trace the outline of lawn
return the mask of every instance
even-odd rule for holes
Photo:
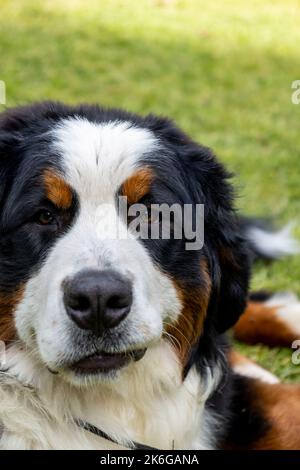
[[[142,113],[151,112],[171,116],[197,140],[213,148],[222,161],[236,174],[235,182],[240,196],[236,203],[245,213],[272,216],[282,224],[293,219],[296,225],[295,232],[300,239],[300,158],[299,129],[300,107],[291,103],[291,83],[300,77],[300,9],[298,0],[249,1],[233,0],[210,2],[202,0],[54,0],[20,0],[16,2],[0,0],[0,80],[6,81],[8,106],[44,99],[57,99],[72,103],[80,101],[98,102],[111,106],[118,106]],[[300,256],[270,265],[256,267],[253,279],[253,288],[283,289],[292,290],[300,294]],[[291,350],[273,350],[260,346],[249,348],[238,344],[239,349],[288,381],[300,380],[300,367],[291,363]]]

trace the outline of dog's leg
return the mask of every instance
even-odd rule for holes
[[[300,385],[294,385],[278,383],[271,384],[261,380],[247,377],[236,374],[233,378],[232,389],[233,387],[233,393],[230,412],[231,418],[229,422],[228,433],[221,447],[228,449],[259,450],[300,450]]]
[[[260,343],[271,346],[280,346],[291,347],[293,341],[300,339],[300,303],[298,299],[295,295],[287,293],[282,293],[268,296],[256,294],[251,297],[249,302],[247,308],[233,329],[234,337],[239,340],[249,344],[253,344]]]

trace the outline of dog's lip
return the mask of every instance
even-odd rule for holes
[[[79,374],[104,373],[113,370],[117,370],[127,365],[131,360],[138,361],[143,357],[146,352],[146,348],[142,349],[138,349],[133,351],[129,351],[121,353],[110,353],[102,351],[94,353],[94,354],[87,356],[72,364],[71,369]]]

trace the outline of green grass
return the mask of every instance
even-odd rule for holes
[[[43,99],[57,99],[72,103],[80,101],[100,102],[106,105],[124,107],[136,112],[165,114],[173,118],[196,139],[213,148],[223,162],[237,174],[236,182],[240,195],[238,205],[245,213],[272,216],[282,224],[291,219],[296,221],[296,234],[300,236],[299,204],[300,198],[300,154],[299,129],[300,107],[291,103],[291,83],[300,77],[300,13],[298,0],[249,1],[233,0],[210,2],[202,0],[127,0],[19,0],[15,2],[0,0],[0,79],[6,81],[8,106]],[[294,257],[269,266],[257,266],[253,281],[253,288],[286,289],[300,293],[300,257]],[[271,350],[261,346],[254,347],[236,346],[287,381],[300,380],[300,367],[291,364],[291,350]]]

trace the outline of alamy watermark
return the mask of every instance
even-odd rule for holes
[[[117,202],[117,212],[114,204],[102,204],[98,206],[96,214],[97,223],[96,225],[97,237],[100,239],[128,239],[133,237],[144,240],[185,240],[185,250],[200,250],[204,244],[204,204],[182,204],[175,203],[170,205],[165,203],[161,204],[154,203],[148,204],[137,203],[129,205],[126,196],[119,196]]]
[[[291,346],[292,349],[296,349],[295,350],[292,354],[292,358],[291,360],[294,365],[299,365],[300,363],[300,340],[298,339],[294,341],[293,342]]]
[[[296,105],[300,104],[300,80],[296,80],[292,82],[291,88],[295,90],[292,94],[291,97],[291,102]]]
[[[5,82],[1,80],[0,81],[0,105],[5,105],[6,103],[6,89]]]
[[[6,348],[5,343],[4,341],[0,341],[0,369],[5,366],[6,362]]]

